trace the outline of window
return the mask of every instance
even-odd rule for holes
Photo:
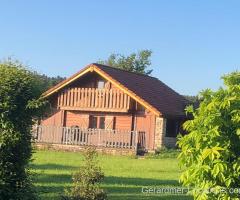
[[[99,89],[103,89],[105,84],[103,80],[99,80],[97,83],[97,88]]]
[[[89,118],[89,128],[96,129],[105,129],[105,117],[103,116],[96,116],[90,115]]]
[[[105,129],[105,117],[99,117],[99,128],[101,129]]]
[[[179,125],[178,121],[171,119],[167,119],[166,128],[166,137],[176,137],[179,132]]]
[[[97,128],[97,117],[95,116],[90,115],[89,118],[89,128]]]

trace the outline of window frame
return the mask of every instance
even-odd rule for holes
[[[92,129],[105,129],[106,125],[106,116],[104,115],[96,115],[92,114],[94,115],[89,115],[89,128]],[[103,124],[100,123],[104,122],[103,123]],[[93,121],[94,120],[96,121]]]
[[[98,80],[97,83],[97,89],[104,89],[105,87],[105,81],[103,80]],[[101,83],[101,84],[100,85],[100,83]]]

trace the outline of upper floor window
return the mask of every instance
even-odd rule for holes
[[[176,120],[171,119],[167,119],[166,126],[166,137],[176,137],[178,135],[179,131],[179,122]]]
[[[97,88],[99,89],[103,89],[105,85],[105,82],[103,80],[99,80],[97,83]]]

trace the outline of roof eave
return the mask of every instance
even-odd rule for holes
[[[57,92],[64,87],[71,83],[77,79],[90,71],[93,71],[94,66],[91,64],[89,65],[88,65],[78,72],[67,79],[63,81],[51,88],[44,92],[42,95],[43,98],[46,98]]]

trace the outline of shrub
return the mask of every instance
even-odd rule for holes
[[[20,200],[35,199],[29,174],[28,165],[32,153],[31,142],[31,136],[30,132],[32,124],[32,118],[35,114],[39,103],[33,99],[39,97],[40,92],[37,88],[33,74],[22,66],[21,63],[9,61],[8,62],[0,63],[0,198],[6,200],[14,199],[15,200]]]
[[[180,164],[186,168],[186,169],[181,176],[180,179],[185,186],[193,187],[192,193],[196,199],[239,199],[239,193],[232,193],[230,188],[240,188],[240,102],[240,74],[238,71],[223,77],[225,87],[215,92],[208,89],[202,92],[201,95],[203,100],[197,110],[194,110],[193,107],[188,107],[186,112],[190,112],[193,116],[193,119],[185,122],[184,127],[190,134],[179,138],[178,144],[182,151],[179,156]]]
[[[70,190],[65,192],[66,194],[63,198],[63,199],[68,200],[103,200],[107,199],[107,196],[105,192],[101,189],[100,188],[99,184],[103,181],[104,177],[104,175],[99,166],[98,167],[97,154],[96,149],[92,147],[88,147],[85,151],[84,158],[84,163],[81,167],[78,172],[73,175],[73,186]]]
[[[169,148],[163,147],[165,148],[160,148],[156,149],[155,153],[149,153],[145,154],[145,157],[148,158],[154,159],[169,158],[177,158],[178,154],[179,156],[180,150],[178,149]]]

